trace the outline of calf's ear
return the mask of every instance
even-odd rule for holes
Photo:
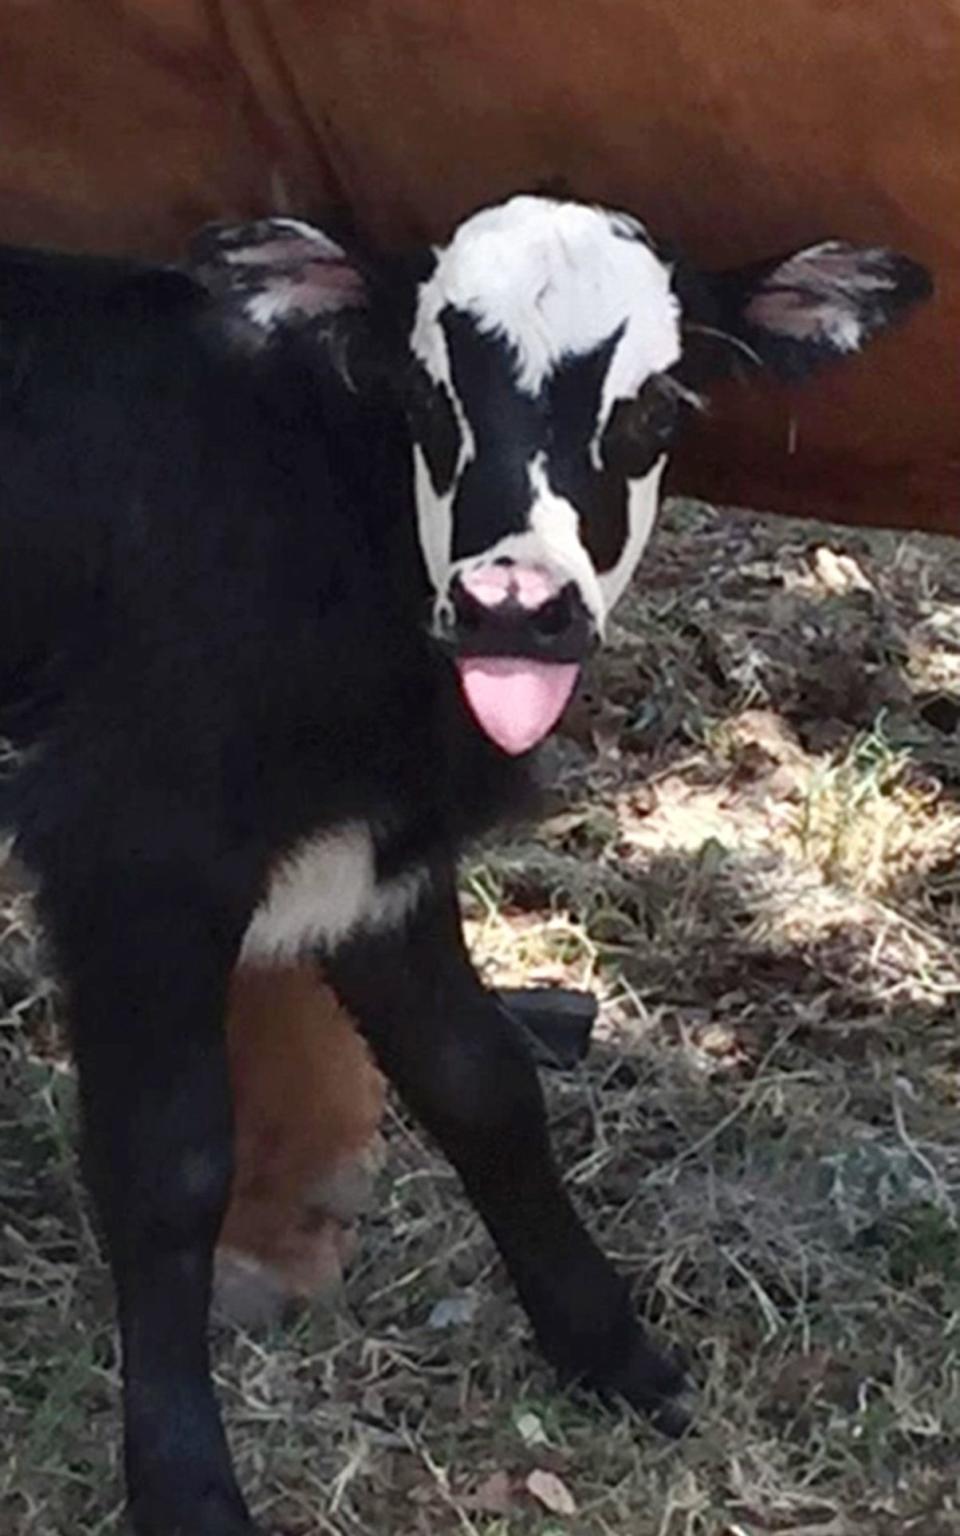
[[[799,380],[824,364],[858,352],[875,336],[933,293],[929,271],[908,257],[882,247],[858,247],[839,240],[828,240],[779,259],[709,275],[687,314],[687,328],[695,353],[709,352],[713,364],[706,371],[722,374],[741,364],[765,367],[784,378]],[[697,374],[702,378],[705,366],[701,357]]]
[[[213,225],[201,230],[191,243],[185,265],[190,274],[210,292],[234,338],[251,348],[296,332],[311,332],[319,342],[330,343],[343,325],[360,320],[369,305],[368,286],[358,265],[334,239],[308,222],[276,216],[238,225]]]

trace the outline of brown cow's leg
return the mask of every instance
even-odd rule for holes
[[[217,1251],[215,1303],[218,1313],[249,1326],[277,1321],[290,1302],[328,1294],[337,1287],[356,1242],[355,1224],[380,1158],[379,1126],[384,1102],[384,1083],[351,1021],[309,965],[279,970],[240,968],[233,978],[229,1008],[228,1041],[235,1110],[235,1169],[231,1200]]]

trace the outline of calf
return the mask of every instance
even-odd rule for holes
[[[223,1022],[235,966],[289,966],[315,955],[387,1075],[451,1160],[498,1246],[542,1347],[560,1371],[677,1425],[678,1371],[652,1348],[632,1314],[627,1290],[575,1217],[551,1160],[537,1076],[519,1037],[474,975],[460,935],[454,867],[464,841],[525,808],[529,751],[554,725],[650,534],[666,453],[685,413],[694,408],[688,340],[720,336],[727,356],[795,373],[858,348],[927,289],[924,272],[894,253],[829,242],[756,268],[695,281],[626,214],[524,196],[466,220],[447,246],[411,263],[364,263],[307,224],[283,218],[201,236],[184,270],[13,251],[0,263],[0,536],[6,597],[0,617],[0,726],[23,751],[1,809],[34,876],[67,991],[85,1124],[85,1161],[116,1284],[123,1357],[126,1474],[134,1528],[142,1536],[240,1536],[253,1530],[233,1474],[210,1379],[207,1334],[212,1255],[230,1184],[231,1111]]]

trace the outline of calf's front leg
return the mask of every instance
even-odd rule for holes
[[[231,1113],[223,1018],[233,953],[229,922],[187,886],[154,891],[132,884],[123,890],[91,876],[88,888],[98,892],[95,911],[80,913],[55,900],[46,904],[66,979],[83,1114],[85,1170],[103,1228],[116,1290],[122,1347],[126,1477],[132,1526],[138,1536],[256,1536],[235,1480],[210,1376],[207,1334],[213,1251],[228,1196],[231,1168]]]
[[[325,962],[326,976],[369,1040],[380,1065],[414,1113],[450,1159],[499,1248],[543,1350],[565,1378],[580,1380],[652,1414],[663,1429],[677,1433],[686,1420],[670,1399],[682,1385],[682,1374],[652,1347],[633,1314],[627,1287],[588,1235],[561,1184],[550,1152],[540,1081],[521,1035],[482,985],[465,952],[454,893],[445,879],[443,894],[427,900],[405,927],[383,934],[359,935]]]

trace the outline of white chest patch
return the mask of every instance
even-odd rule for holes
[[[278,965],[291,962],[308,949],[332,950],[344,940],[363,931],[383,931],[400,924],[415,907],[425,889],[427,878],[425,870],[414,870],[384,882],[376,879],[374,845],[370,830],[364,823],[352,822],[308,840],[278,866],[248,928],[241,953],[241,961]]]

